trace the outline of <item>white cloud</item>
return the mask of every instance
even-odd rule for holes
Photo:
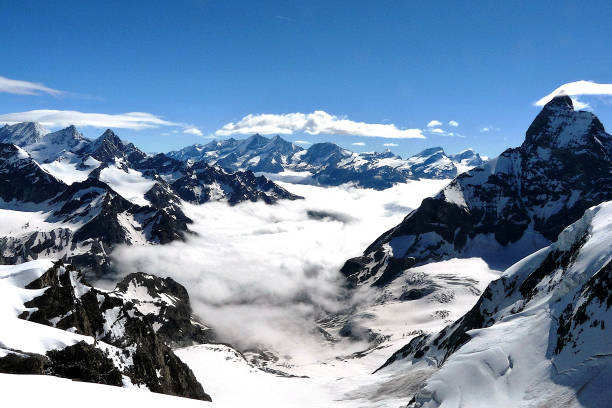
[[[40,123],[45,126],[52,127],[65,127],[70,125],[81,126],[89,126],[101,128],[112,128],[131,129],[138,130],[163,126],[183,126],[182,124],[164,120],[157,116],[146,112],[132,112],[120,114],[88,113],[76,111],[52,110],[33,110],[23,112],[0,114],[0,123],[14,123],[31,121]]]
[[[23,95],[38,95],[42,93],[46,93],[51,95],[58,96],[65,93],[62,91],[47,87],[42,84],[19,80],[11,79],[1,76],[0,77],[0,92]]]
[[[355,143],[351,143],[351,145],[356,146],[364,146],[367,144],[363,142],[353,142]]]
[[[579,81],[571,82],[562,85],[547,95],[535,102],[535,106],[543,106],[559,94],[564,94],[569,96],[590,95],[612,95],[612,84],[602,84],[590,81],[581,80]],[[578,103],[582,105],[582,102]]]
[[[267,114],[249,114],[236,123],[230,122],[214,133],[219,136],[227,136],[235,134],[251,134],[255,133],[266,134],[292,134],[296,132],[303,132],[313,135],[324,134],[347,135],[401,139],[408,138],[425,138],[420,129],[399,129],[393,124],[377,124],[353,121],[335,116],[323,111],[318,110],[311,113]]]
[[[272,206],[261,203],[244,203],[231,207],[224,203],[210,203],[199,206],[185,205],[185,211],[194,222],[191,227],[198,235],[188,237],[186,242],[174,242],[161,247],[155,245],[118,247],[113,253],[115,264],[122,275],[137,271],[147,271],[172,277],[188,288],[194,311],[220,335],[220,340],[241,346],[265,345],[282,354],[307,353],[315,347],[322,347],[316,333],[315,319],[323,311],[336,311],[347,306],[339,300],[344,280],[338,271],[346,259],[359,255],[372,239],[400,222],[409,211],[419,205],[422,199],[436,193],[448,180],[423,180],[403,183],[383,191],[342,186],[325,188],[309,185],[281,184],[291,192],[304,196],[304,200],[282,201]]]
[[[383,146],[388,147],[395,147],[399,146],[398,144],[394,143],[384,143]]]
[[[293,143],[300,144],[312,144],[311,142],[303,140],[297,140]]]
[[[490,132],[494,131],[497,132],[501,130],[500,128],[494,126],[488,125],[489,126],[484,126],[479,129],[479,131],[483,133]]]
[[[443,124],[440,121],[436,120],[431,120],[426,126],[430,128],[440,126]]]
[[[187,134],[195,135],[199,136],[203,136],[203,134],[201,130],[195,127],[188,127],[184,129],[182,133]]]
[[[445,134],[445,131],[439,128],[433,128],[435,129],[431,129],[430,132],[438,134]]]
[[[575,98],[572,98],[571,97],[574,108],[575,109],[580,110],[589,109],[592,107],[587,103],[583,102],[574,97]]]
[[[451,120],[448,122],[449,126],[454,127],[458,127],[459,125],[459,123],[458,122],[454,120]]]

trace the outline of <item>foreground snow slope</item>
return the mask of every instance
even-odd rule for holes
[[[210,403],[189,399],[153,393],[135,388],[128,389],[97,384],[80,382],[49,376],[0,374],[0,387],[2,391],[2,400],[3,406],[12,407],[47,407],[80,408],[85,406],[90,408],[129,407],[165,408],[171,407],[182,408],[198,408],[213,407]]]

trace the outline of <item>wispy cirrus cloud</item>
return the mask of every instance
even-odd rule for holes
[[[384,143],[383,146],[388,147],[398,147],[399,145],[395,143]]]
[[[162,126],[177,126],[184,127],[183,124],[173,122],[165,120],[153,114],[144,112],[131,112],[119,114],[92,113],[64,110],[53,110],[46,109],[42,110],[34,110],[14,113],[0,114],[0,123],[7,123],[30,122],[38,122],[45,126],[52,127],[63,127],[71,125],[80,126],[88,126],[102,128],[117,128],[138,130],[152,128],[156,128]]]
[[[612,84],[598,83],[592,81],[581,80],[567,83],[560,86],[550,93],[534,103],[535,106],[543,106],[556,96],[562,94],[570,96],[591,95],[612,95]],[[579,109],[588,108],[589,105],[576,99],[572,98],[574,103],[575,108]]]
[[[448,123],[449,126],[454,127],[458,127],[459,125],[459,123],[458,122],[454,120],[450,120]]]
[[[420,129],[401,129],[392,124],[385,124],[358,122],[333,115],[320,110],[309,113],[267,114],[249,114],[237,122],[230,122],[214,133],[219,136],[227,136],[235,134],[251,134],[255,133],[266,134],[292,134],[296,132],[302,132],[313,135],[324,134],[361,136],[366,137],[376,137],[397,139],[426,138]]]
[[[12,79],[0,76],[0,93],[7,93],[21,95],[39,95],[45,93],[55,96],[59,96],[65,94],[65,92],[56,89],[50,88],[42,84],[27,81]]]
[[[366,143],[362,142],[353,142],[355,143],[351,143],[351,145],[356,146],[366,146]]]

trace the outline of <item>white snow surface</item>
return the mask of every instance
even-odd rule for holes
[[[73,154],[68,153],[51,162],[41,164],[42,168],[58,179],[69,185],[77,182],[86,180],[90,172],[99,166],[100,162],[90,157],[84,161],[84,168],[80,168],[80,159]]]
[[[81,408],[85,406],[92,408],[125,407],[165,408],[171,407],[184,408],[213,408],[213,405],[201,401],[149,392],[136,387],[126,388],[74,381],[67,379],[49,376],[0,374],[0,386],[2,390],[2,403],[8,407],[46,407]]]
[[[156,181],[145,178],[141,172],[130,168],[126,171],[120,168],[116,165],[111,165],[101,171],[100,176],[100,180],[106,183],[118,193],[126,199],[136,204],[144,206],[149,205],[148,200],[144,197],[145,193],[151,189]]]

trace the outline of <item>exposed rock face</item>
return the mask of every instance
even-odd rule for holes
[[[157,336],[161,338],[164,343],[176,347],[183,347],[192,345],[196,343],[210,343],[214,338],[212,330],[196,319],[191,308],[189,297],[187,290],[171,278],[161,278],[140,272],[131,274],[117,284],[115,292],[134,303],[136,307],[142,310],[151,307],[158,309],[153,313],[145,314],[145,319],[156,328]]]
[[[257,201],[261,200],[268,204],[272,204],[281,199],[295,200],[302,198],[289,192],[266,178],[262,176],[257,177],[249,169],[245,172],[228,173],[217,167],[212,167],[202,162],[198,162],[186,169],[184,176],[173,182],[171,186],[182,199],[195,203],[203,203],[213,200],[227,200],[231,205],[246,201]]]
[[[127,168],[130,163],[139,161],[145,158],[146,154],[138,149],[131,143],[124,143],[112,130],[107,129],[100,137],[81,149],[78,153],[84,156],[88,155],[101,162],[106,163],[120,163]]]
[[[91,287],[71,265],[65,265],[60,261],[40,277],[26,285],[25,289],[46,289],[43,293],[25,304],[30,309],[18,316],[23,319],[95,338],[100,346],[79,343],[61,350],[48,352],[46,356],[14,356],[7,360],[0,359],[0,366],[14,371],[19,370],[49,374],[86,381],[115,385],[123,384],[122,376],[128,377],[132,383],[144,385],[151,391],[205,400],[210,400],[190,370],[172,351],[169,345],[188,345],[209,340],[211,331],[193,318],[186,289],[169,278],[163,279],[142,273],[131,275],[118,284],[114,291],[108,292]]]
[[[23,149],[12,144],[0,144],[0,198],[4,201],[8,202],[13,201],[24,201],[38,203],[45,201],[55,196],[66,188],[65,184],[55,178],[40,167],[38,163],[31,158]]]
[[[361,282],[378,277],[394,267],[398,259],[412,259],[415,264],[458,257],[479,256],[495,267],[506,267],[526,255],[546,245],[557,236],[563,228],[580,217],[587,208],[612,198],[612,137],[606,133],[598,119],[590,112],[574,111],[569,96],[555,98],[543,108],[527,131],[525,142],[518,148],[508,149],[497,158],[458,176],[435,197],[426,199],[397,226],[384,234],[368,247],[362,257],[348,261],[342,271],[352,282]]]
[[[585,212],[582,218],[562,231],[555,243],[531,255],[508,269],[501,278],[492,282],[472,309],[461,318],[437,333],[420,335],[392,355],[380,369],[393,365],[404,364],[406,371],[425,366],[441,370],[417,392],[409,407],[436,407],[460,394],[467,385],[453,376],[459,370],[466,376],[477,375],[469,386],[481,384],[481,390],[471,388],[465,398],[474,398],[475,394],[490,392],[489,380],[502,384],[512,383],[518,378],[530,378],[532,383],[546,384],[548,393],[529,396],[530,403],[546,405],[555,401],[554,384],[560,384],[565,401],[574,398],[585,402],[599,400],[602,392],[597,376],[610,370],[610,363],[606,357],[612,350],[608,338],[612,316],[612,277],[611,226],[612,202],[606,202]],[[523,397],[513,388],[511,397],[518,400]],[[503,386],[495,392],[505,392]],[[491,395],[492,401],[499,396]],[[485,368],[478,374],[481,366]]]

